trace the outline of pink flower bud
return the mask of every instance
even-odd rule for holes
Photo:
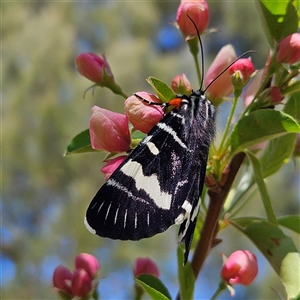
[[[92,280],[88,273],[83,269],[76,269],[74,272],[73,280],[72,281],[72,287],[71,285],[73,295],[80,297],[85,297],[91,292],[92,288]]]
[[[100,268],[97,258],[90,254],[86,253],[81,253],[75,257],[75,267],[76,269],[80,269],[81,268],[85,270],[92,279],[96,278],[98,274],[98,272]]]
[[[207,2],[204,0],[182,0],[178,8],[177,13],[176,19],[180,30],[184,36],[196,36],[197,32],[195,27],[189,17],[194,21],[200,34],[207,28],[209,20],[209,10]]]
[[[126,116],[122,114],[117,113],[101,108],[95,105],[92,109],[92,114],[89,127],[91,144],[94,149],[100,150],[104,150],[110,152],[121,152],[129,150],[131,141],[130,138],[130,134],[128,126],[128,120]]]
[[[134,277],[137,277],[142,274],[150,274],[154,276],[159,277],[159,271],[158,267],[155,263],[154,261],[149,258],[137,258],[135,262],[135,265],[133,270],[134,274]]]
[[[240,59],[237,61],[228,69],[229,73],[232,77],[232,81],[234,85],[236,84],[241,87],[241,88],[247,84],[250,79],[251,75],[254,73],[255,69],[250,59]]]
[[[119,156],[115,158],[107,161],[106,165],[103,168],[102,166],[101,172],[104,173],[105,179],[106,180],[108,180],[111,175],[119,166],[125,159],[128,156]]]
[[[221,276],[223,280],[230,284],[238,284],[249,285],[255,278],[258,272],[258,266],[256,256],[247,250],[239,250],[232,253],[225,262],[221,271]]]
[[[109,65],[104,54],[100,57],[92,52],[87,52],[89,53],[83,53],[78,55],[75,59],[75,64],[78,71],[82,76],[86,78],[95,83],[99,84],[100,86],[104,86],[106,81],[109,77],[112,81],[114,78]]]
[[[175,93],[183,95],[188,95],[192,92],[192,88],[190,83],[185,74],[181,74],[183,75],[177,75],[173,80],[171,86],[172,84],[172,88]]]
[[[300,59],[300,33],[294,33],[282,39],[278,45],[278,49],[276,59],[278,63],[284,63],[293,64],[299,61]]]
[[[56,290],[65,292],[71,295],[72,295],[71,284],[71,283],[73,276],[72,272],[66,267],[62,265],[59,265],[55,270],[53,274],[53,285],[55,289]]]
[[[219,52],[211,65],[206,73],[204,80],[204,85],[207,87],[211,81],[212,81],[229,65],[237,58],[234,48],[230,45],[225,45]],[[230,75],[228,70],[212,83],[212,84],[207,90],[207,94],[209,99],[213,101],[217,99],[229,96],[233,92],[233,87]]]
[[[130,122],[134,127],[134,128],[143,132],[144,133],[148,133],[162,118],[164,113],[162,107],[158,105],[149,105],[133,95],[125,100],[124,107],[125,113],[128,118]],[[146,92],[139,92],[135,94],[150,102],[162,103],[157,97]]]
[[[269,92],[270,102],[274,104],[277,103],[281,102],[284,97],[283,96],[281,93],[280,89],[276,86],[272,86],[271,88],[270,86]]]

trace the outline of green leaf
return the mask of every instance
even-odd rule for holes
[[[290,34],[297,32],[298,24],[298,19],[297,12],[294,6],[290,0],[271,1],[269,0],[257,0],[256,5],[261,21],[262,25],[271,48],[274,48],[274,40],[278,42]]]
[[[232,151],[231,156],[249,147],[267,140],[281,136],[288,133],[296,133],[300,132],[300,127],[296,120],[295,120],[289,115],[283,112],[270,109],[262,109],[250,113],[239,120],[235,125],[232,131],[230,139],[231,149]]]
[[[244,228],[245,227],[254,222],[255,221],[267,221],[263,218],[255,217],[247,217],[233,218],[231,219],[229,215],[229,221],[232,222],[233,222],[238,225]]]
[[[180,287],[179,288],[180,298],[183,299],[193,299],[194,288],[195,278],[192,268],[191,263],[187,261],[186,265],[183,265],[184,257],[184,253],[183,248],[180,244],[177,249],[178,268],[179,278],[179,283]]]
[[[147,134],[145,134],[140,131],[134,131],[131,135],[131,149],[134,149],[141,141],[146,135]]]
[[[99,151],[92,148],[91,145],[90,138],[89,129],[87,129],[75,136],[67,147],[65,154],[66,155],[81,153],[90,152],[99,152]]]
[[[158,97],[163,103],[167,103],[171,100],[177,97],[176,96],[176,95],[170,87],[165,83],[154,77],[149,77],[147,80],[147,81],[152,87],[155,91]]]
[[[299,93],[293,93],[288,99],[284,107],[283,111],[288,114],[295,118],[299,123],[300,121],[300,108]]]
[[[296,12],[297,10],[298,20],[298,29],[300,26],[300,0],[296,0],[292,1],[294,6],[295,6]],[[300,296],[299,294],[299,298],[300,300]]]
[[[300,234],[300,216],[298,215],[286,215],[288,216],[284,216],[277,218],[277,220],[279,225],[289,229],[299,234]],[[258,217],[241,217],[239,218],[229,218],[229,220],[242,227],[245,227],[255,221],[266,221],[265,219]]]
[[[299,253],[295,252],[291,252],[293,253],[287,253],[282,262],[280,270],[280,277],[282,280],[285,286],[288,295],[288,299],[299,299],[300,295],[300,283],[299,279],[300,275],[300,257]]]
[[[285,235],[280,228],[264,221],[257,221],[252,223],[242,230],[253,242],[263,254],[280,277],[285,286],[288,298],[296,297],[299,292],[300,284],[299,285],[300,263],[300,258],[295,245],[290,237]]]
[[[258,160],[251,152],[247,151],[244,153],[246,153],[251,163],[253,170],[253,175],[257,185],[260,194],[262,199],[267,219],[271,224],[277,224],[277,222],[276,217],[273,210],[271,202],[265,183],[263,179],[263,176],[260,164]]]
[[[290,215],[286,216],[280,217],[277,219],[279,224],[280,225],[289,229],[299,234],[300,234],[300,216],[298,215]]]
[[[291,134],[287,134],[283,136],[270,140],[264,150],[260,158],[259,158],[262,170],[262,174],[263,178],[265,178],[275,173],[286,163],[287,163],[293,152],[295,148],[296,134],[292,133]]]
[[[140,140],[144,138],[146,135],[146,134],[138,130],[135,130],[131,135],[132,139],[140,139]]]
[[[158,300],[156,299],[166,300],[171,299],[170,293],[160,279],[152,275],[148,274],[140,274],[135,280],[148,294],[151,298],[151,299]]]

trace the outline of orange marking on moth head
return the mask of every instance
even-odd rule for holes
[[[169,101],[169,105],[174,106],[179,108],[180,107],[182,102],[182,98],[175,98]]]

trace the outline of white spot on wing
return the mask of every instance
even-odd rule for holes
[[[190,222],[190,218],[188,218],[185,225],[184,231],[180,234],[179,233],[178,239],[178,243],[181,243],[185,236],[188,228],[189,228]]]
[[[190,214],[192,209],[192,206],[188,200],[185,200],[181,207],[187,212],[179,214],[175,220],[175,224],[179,225],[179,224],[183,223],[183,221],[190,218]],[[184,233],[184,235],[186,231],[186,227]],[[189,220],[187,222],[189,225]]]
[[[126,208],[124,218],[124,228],[126,227],[126,223],[127,219],[126,221],[127,217],[127,213],[128,211]]]
[[[98,210],[98,214],[99,213],[104,203],[104,202],[99,206]],[[93,208],[95,207],[94,205]]]
[[[111,178],[109,178],[109,180],[105,183],[108,185],[118,189],[127,194],[129,198],[132,198],[133,200],[142,202],[144,204],[149,205],[149,203],[143,199],[134,195],[133,195],[131,191],[127,189],[128,188],[124,186],[120,183]]]
[[[157,126],[171,135],[176,142],[182,147],[186,149],[187,147],[183,142],[178,136],[176,132],[172,129],[173,128],[169,126],[164,123],[160,123],[160,122],[155,125]]]
[[[155,144],[151,142],[149,142],[145,145],[147,145],[150,151],[153,155],[155,155],[159,154],[159,151]]]
[[[191,220],[194,221],[197,216],[198,215],[201,203],[201,197],[198,201],[196,208],[195,208],[191,217]]]
[[[183,209],[187,211],[186,212],[190,214],[191,210],[192,210],[192,206],[189,201],[185,200],[182,206]]]
[[[137,228],[137,212],[135,212],[135,228]]]
[[[147,224],[149,227],[150,215],[149,217],[149,212],[147,212]]]
[[[108,208],[106,213],[105,220],[107,219],[111,206],[112,202],[111,202]]]
[[[204,125],[203,125],[205,128],[208,118],[209,120],[209,106],[206,100],[204,103],[206,111],[206,115]]]
[[[180,214],[179,214],[177,218],[175,220],[175,224],[178,225],[182,223],[185,219],[185,215],[182,213]]]
[[[126,175],[133,178],[135,180],[136,188],[139,190],[143,190],[151,197],[154,202],[159,208],[166,209],[170,209],[171,205],[172,194],[161,191],[159,182],[156,173],[146,177],[143,173],[142,166],[141,164],[132,160],[130,160],[119,170]]]
[[[97,201],[92,205],[91,209],[94,209],[97,204],[98,204]]]
[[[178,241],[179,243],[182,242],[183,238],[185,237],[186,233],[191,221],[194,222],[196,217],[197,217],[199,210],[201,202],[201,200],[200,198],[197,204],[197,205],[193,211],[192,216],[190,216],[190,214],[186,214],[186,216],[189,215],[188,216],[185,226],[184,230],[178,237]]]
[[[159,152],[158,148],[156,146],[153,142],[150,142],[151,138],[152,140],[152,135],[149,135],[147,136],[143,139],[141,143],[144,144],[146,144],[151,152],[152,154],[157,155]]]
[[[96,230],[91,227],[88,222],[85,216],[84,221],[84,223],[89,232],[93,233],[91,234],[96,234]]]
[[[119,206],[116,211],[114,221],[114,226],[116,224],[117,220],[118,213],[119,209],[120,206]]]
[[[185,120],[184,116],[180,114],[173,111],[170,112],[171,115],[180,119],[183,126],[185,124]]]
[[[177,194],[179,189],[187,183],[188,183],[188,181],[186,178],[185,180],[179,181],[176,186],[175,190],[175,194]],[[178,165],[181,166],[181,165],[182,164]]]

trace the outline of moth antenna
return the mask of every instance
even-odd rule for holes
[[[204,90],[203,92],[205,93],[210,86],[223,74],[236,62],[240,59],[248,54],[252,53],[256,53],[258,51],[253,50],[249,50],[245,52],[237,58],[230,64],[220,73],[212,80]]]
[[[204,79],[204,57],[203,46],[200,34],[198,29],[195,23],[192,18],[188,15],[186,16],[190,19],[194,26],[196,30],[198,39],[199,41],[201,53],[201,81],[200,90],[201,90],[203,85]]]
[[[196,30],[198,39],[199,41],[201,53],[201,61],[202,65],[201,70],[201,81],[200,90],[202,90],[204,79],[204,57],[203,46],[200,34],[196,25],[192,18],[188,15],[186,16],[190,19],[194,26]],[[246,55],[251,53],[255,53],[258,52],[254,50],[250,50],[245,52],[236,59],[230,64],[219,74],[215,77],[203,91],[204,94],[210,86],[223,74],[237,61]]]

